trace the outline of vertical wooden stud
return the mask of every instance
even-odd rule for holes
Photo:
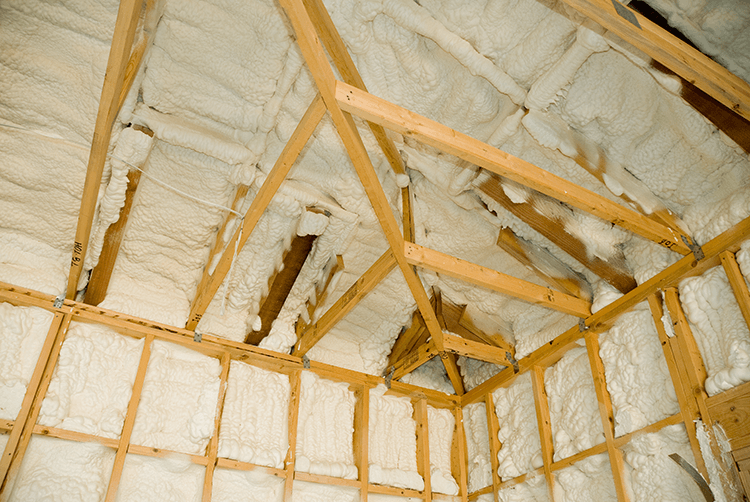
[[[552,437],[551,422],[548,399],[544,381],[544,368],[539,366],[534,366],[531,373],[538,427],[541,443],[544,472],[551,502],[555,502],[554,489],[554,478],[551,469],[553,458],[554,449]]]
[[[416,422],[417,462],[418,473],[424,478],[424,501],[428,502],[432,501],[431,472],[429,438],[428,409],[427,401],[423,399],[412,400],[414,411],[414,418]]]
[[[298,429],[299,408],[301,396],[301,370],[298,370],[290,375],[290,396],[288,412],[288,440],[289,446],[287,455],[285,461],[285,468],[286,476],[285,483],[284,502],[292,502],[294,476],[294,472],[296,457],[296,449]]]
[[[487,419],[489,439],[490,452],[492,475],[492,482],[494,498],[495,502],[499,501],[498,496],[498,492],[501,481],[498,471],[499,468],[498,453],[501,447],[498,435],[499,431],[499,423],[497,415],[495,411],[494,400],[492,393],[485,394],[485,403]]]
[[[212,497],[213,477],[217,462],[220,426],[227,389],[230,364],[230,357],[228,352],[222,353],[221,362],[220,387],[215,415],[214,431],[207,449],[208,462],[206,468],[205,478],[203,491],[202,502],[210,502]]]
[[[455,423],[452,452],[452,474],[459,486],[459,493],[462,502],[468,502],[468,459],[466,438],[463,419],[463,410],[460,405],[453,409],[455,419]]]

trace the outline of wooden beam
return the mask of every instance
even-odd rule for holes
[[[312,249],[314,243],[318,236],[313,234],[304,236],[295,236],[292,240],[290,248],[284,255],[282,268],[272,276],[268,292],[261,300],[258,315],[262,323],[260,331],[252,331],[248,333],[244,342],[255,346],[270,333],[273,321],[277,318]]]
[[[82,196],[73,248],[66,295],[67,299],[74,299],[83,267],[97,204],[97,200],[113,126],[119,111],[120,95],[125,78],[137,25],[143,2],[142,0],[121,0],[116,21],[96,120]]]
[[[292,502],[293,498],[293,491],[294,471],[296,459],[296,448],[298,429],[299,408],[301,396],[301,370],[296,370],[290,377],[290,395],[288,411],[288,451],[285,460],[285,470],[286,476],[284,494],[284,502]]]
[[[124,422],[118,445],[117,451],[105,498],[105,502],[115,502],[119,485],[135,421],[137,409],[139,404],[154,339],[154,335],[147,335],[145,339],[143,348]]]
[[[209,263],[205,268],[194,299],[186,326],[187,329],[194,330],[203,314],[221,285],[229,270],[234,256],[235,244],[242,248],[251,234],[265,210],[311,136],[325,113],[325,106],[319,95],[315,97],[266,178],[247,211],[244,218],[244,225],[239,226],[228,243],[213,273],[209,273]]]
[[[316,287],[316,298],[314,304],[308,301],[307,308],[308,316],[311,322],[312,322],[316,308],[322,305],[325,301],[330,293],[329,288],[330,284],[337,273],[342,272],[345,268],[343,258],[341,255],[336,255],[335,261],[329,270],[327,277],[323,282],[322,287],[318,284]],[[299,318],[296,325],[296,330],[298,338],[299,338],[309,325]]]
[[[500,229],[497,242],[498,246],[522,264],[530,269],[546,283],[562,292],[586,301],[592,301],[593,293],[590,285],[583,276],[575,272],[548,251],[516,235],[510,228],[505,227]]]
[[[477,327],[466,311],[466,305],[459,306],[454,304],[450,301],[443,298],[442,311],[447,330],[469,340],[475,341],[503,349],[507,352],[514,354],[515,350],[505,339],[508,334],[503,335],[499,333],[491,334],[486,333]]]
[[[460,371],[458,367],[455,353],[448,351],[440,352],[440,357],[446,370],[447,375],[455,391],[456,395],[463,395],[465,391]],[[444,337],[448,337],[447,333]]]
[[[393,364],[394,372],[391,379],[397,380],[438,355],[439,351],[436,349],[434,341],[432,339],[427,342],[405,356]]]
[[[207,461],[202,498],[202,502],[211,502],[213,490],[213,479],[218,460],[218,448],[220,428],[225,399],[228,383],[228,376],[231,359],[229,353],[225,352],[221,359],[221,363],[220,386],[214,421],[214,431],[207,448]]]
[[[661,294],[656,293],[648,297],[649,306],[660,341],[677,399],[683,423],[684,423],[697,468],[704,478],[708,480],[708,473],[697,438],[694,420],[699,417],[697,402],[692,396],[690,391],[685,385],[688,381],[688,377],[682,365],[681,355],[676,356],[673,346],[677,344],[676,338],[670,337],[667,333],[662,320],[664,315]]]
[[[543,462],[543,467],[549,495],[550,502],[555,502],[554,478],[551,468],[553,463],[553,455],[554,449],[552,437],[551,421],[548,398],[544,382],[544,368],[536,365],[531,371],[534,398],[537,420],[538,430],[540,437]]]
[[[459,494],[461,498],[461,502],[468,502],[468,457],[466,439],[464,428],[463,415],[463,410],[461,406],[456,406],[453,411],[455,420],[453,436],[451,460],[452,474],[459,486]]]
[[[506,366],[512,366],[512,364],[508,359],[507,354],[505,349],[496,346],[470,340],[457,336],[446,333],[444,337],[445,350],[448,352],[495,364]]]
[[[730,442],[732,450],[738,450],[744,448],[750,448],[750,381],[711,397],[707,398],[707,405],[713,419],[720,424]]]
[[[370,410],[369,387],[363,385],[355,393],[357,400],[355,408],[354,421],[353,441],[354,459],[359,472],[360,490],[360,502],[367,502],[368,497],[369,477],[369,456],[368,452],[369,438],[369,416]]]
[[[485,395],[485,405],[488,428],[490,456],[492,475],[492,491],[496,502],[498,501],[498,497],[497,493],[501,482],[501,479],[498,471],[499,467],[498,453],[502,446],[499,440],[499,421],[495,409],[493,394],[489,393]]]
[[[368,91],[346,47],[327,10],[321,0],[303,0],[312,22],[315,26],[322,42],[337,69],[345,82],[362,90]],[[398,150],[384,128],[378,124],[367,122],[395,174],[406,174],[404,162]],[[401,189],[402,207],[402,224],[404,239],[413,242],[414,238],[414,223],[410,189],[408,186]]]
[[[622,453],[614,444],[614,433],[615,429],[613,409],[609,392],[606,386],[605,372],[603,362],[601,358],[598,334],[590,332],[585,333],[586,346],[595,387],[604,434],[617,496],[618,502],[626,502],[630,500],[629,491],[626,485],[626,472]]]
[[[376,122],[403,135],[410,137],[507,178],[624,228],[674,251],[686,254],[691,251],[682,241],[681,235],[677,229],[670,229],[634,211],[523,160],[501,151],[469,136],[339,81],[336,85],[336,99],[343,110],[370,121]]]
[[[720,254],[721,261],[744,319],[748,327],[750,327],[750,293],[745,279],[736,260],[735,254],[729,251],[725,251]]]
[[[391,272],[396,265],[396,261],[392,251],[388,249],[329,309],[315,324],[306,329],[302,336],[293,349],[293,355],[300,357],[304,355],[327,333]]]
[[[7,500],[10,494],[6,493],[10,479],[9,472],[14,463],[20,465],[25,448],[19,452],[19,445],[22,441],[24,430],[28,427],[33,427],[36,421],[35,410],[37,415],[47,387],[42,388],[45,381],[45,376],[52,373],[62,343],[61,339],[70,322],[71,315],[57,312],[52,320],[33,373],[27,385],[20,411],[14,419],[14,423],[0,461],[0,500]],[[25,435],[30,439],[30,434]]]
[[[517,203],[511,200],[503,190],[500,177],[492,174],[489,178],[480,184],[478,189],[539,233],[577,261],[624,294],[635,288],[637,284],[627,266],[625,258],[620,250],[606,261],[588,253],[586,244],[582,242],[579,238],[564,231],[564,221],[546,216],[541,209],[543,204],[555,204],[553,199],[537,192],[532,192],[528,201]]]
[[[610,1],[602,0],[563,0],[566,4],[598,23],[605,28],[662,64],[719,101],[746,119],[750,118],[750,86],[745,82],[708,57],[658,26],[643,16],[621,4],[615,5]]]
[[[391,350],[389,357],[389,367],[394,364],[406,354],[412,351],[418,344],[414,343],[427,329],[418,310],[413,313],[411,325],[401,333],[395,342]]]
[[[416,423],[417,466],[417,471],[424,481],[423,500],[427,502],[432,501],[431,472],[429,434],[428,411],[428,406],[426,400],[422,399],[412,400],[413,410],[413,417]]]
[[[98,305],[105,298],[111,277],[120,247],[129,215],[141,176],[141,171],[132,170],[127,174],[128,181],[125,194],[125,202],[120,211],[118,220],[108,228],[105,234],[99,261],[92,271],[86,290],[84,302],[93,305]]]
[[[588,302],[502,273],[416,244],[404,242],[404,253],[409,264],[421,267],[508,295],[515,298],[578,317],[589,317],[592,305]]]

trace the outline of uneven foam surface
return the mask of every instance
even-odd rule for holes
[[[126,458],[116,500],[117,502],[156,501],[175,501],[196,502],[201,500],[205,471],[205,467],[191,462],[186,456],[175,454],[167,458],[157,458],[128,454]]]
[[[305,482],[295,481],[293,487],[292,502],[357,502],[359,499],[359,490],[348,487],[318,484]]]
[[[0,303],[0,419],[15,420],[21,408],[26,389],[33,373],[52,320],[53,314],[38,308],[16,307],[8,303]]]
[[[492,473],[486,409],[485,403],[475,403],[467,406],[463,409],[464,427],[467,443],[467,453],[469,461],[468,476],[468,488],[470,493],[492,484]]]
[[[555,498],[559,498],[563,502],[613,502],[617,500],[616,492],[608,455],[605,453],[587,458],[560,471],[555,474],[556,485]]]
[[[433,492],[454,495],[458,494],[459,488],[452,474],[451,457],[455,423],[455,418],[449,409],[439,409],[428,406],[428,420],[431,472],[431,484]]]
[[[284,479],[252,471],[239,471],[217,468],[214,473],[212,498],[212,502],[235,502],[239,500],[250,502],[282,502],[284,491]]]

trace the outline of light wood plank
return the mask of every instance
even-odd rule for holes
[[[546,216],[544,206],[555,203],[552,198],[535,191],[531,191],[528,200],[523,202],[517,202],[510,199],[503,189],[501,177],[492,174],[476,188],[491,198],[501,206],[546,238],[563,251],[611,285],[624,294],[635,288],[637,284],[628,267],[623,253],[619,251],[605,261],[595,256],[590,256],[586,244],[577,237],[564,231],[566,222],[564,217],[559,216],[551,217]],[[569,210],[568,217],[573,218],[573,213]]]
[[[566,4],[593,20],[664,65],[746,119],[750,119],[750,86],[745,82],[708,57],[626,6],[619,6],[638,20],[638,28],[624,17],[618,14],[612,2],[604,0],[563,0]]]
[[[738,450],[750,446],[750,382],[749,382],[707,399],[707,405],[712,419],[719,423],[724,430],[733,450]]]
[[[9,482],[9,471],[14,463],[19,464],[25,451],[25,446],[23,451],[18,450],[25,429],[32,427],[36,420],[35,416],[32,421],[28,419],[34,415],[34,408],[39,408],[47,388],[41,389],[46,374],[53,371],[55,363],[61,342],[61,334],[69,325],[71,316],[68,314],[56,313],[51,321],[49,329],[33,372],[26,389],[20,410],[15,419],[0,462],[0,500],[5,500],[9,495],[5,490]],[[54,361],[50,361],[54,356]]]
[[[429,341],[404,357],[393,365],[394,371],[392,378],[396,380],[402,377],[433,358],[438,355],[439,351],[437,349],[433,340],[429,340]]]
[[[300,357],[304,355],[327,333],[342,319],[371,291],[396,267],[396,260],[392,251],[388,249],[329,309],[316,323],[308,328],[294,347],[293,355]]]
[[[116,498],[121,476],[126,458],[135,421],[137,409],[139,404],[154,339],[154,335],[147,335],[145,339],[143,348],[124,422],[112,471],[105,498],[105,502],[114,502]]]
[[[463,395],[465,391],[461,375],[457,363],[456,355],[448,350],[440,353],[440,357],[446,370],[449,379],[457,395]],[[446,339],[449,335],[445,335]]]
[[[614,445],[614,432],[615,428],[613,411],[610,394],[606,386],[605,372],[603,362],[600,356],[600,350],[598,334],[587,331],[585,335],[586,346],[599,407],[600,415],[608,451],[618,502],[626,502],[630,501],[629,492],[626,486],[626,474],[622,452]]]
[[[325,113],[325,105],[318,94],[313,100],[297,127],[290,137],[276,162],[253,200],[244,217],[244,225],[238,227],[226,246],[213,273],[209,273],[209,264],[207,264],[197,288],[197,293],[192,305],[186,328],[190,330],[194,330],[230,269],[237,240],[240,249],[244,246],[268,205],[286,177]]]
[[[231,361],[229,353],[224,353],[221,359],[220,387],[215,414],[214,425],[214,431],[207,448],[207,462],[203,489],[202,502],[211,502],[214,472],[217,465],[218,457],[218,446],[221,421],[228,384],[228,375]]]
[[[552,471],[554,449],[553,445],[550,412],[548,398],[544,382],[544,368],[538,366],[534,366],[531,372],[535,406],[537,419],[538,430],[540,437],[543,462],[543,467],[549,495],[550,502],[555,502],[555,481]]]
[[[593,296],[591,286],[584,277],[575,272],[548,251],[536,245],[517,236],[510,228],[505,227],[500,229],[497,245],[526,267],[530,268],[535,274],[548,284],[562,292],[586,301],[591,301]]]
[[[301,481],[327,485],[340,486],[359,488],[360,484],[359,480],[353,480],[323,475],[300,472],[294,472],[294,479]]]
[[[685,425],[692,452],[696,462],[696,467],[703,476],[708,480],[708,472],[705,465],[697,438],[694,420],[700,416],[697,403],[686,386],[689,378],[681,365],[682,361],[682,356],[676,357],[672,348],[672,340],[667,333],[662,320],[664,313],[661,294],[656,293],[648,297],[649,306],[660,341],[680,409],[680,415]]]
[[[729,251],[725,251],[720,254],[722,265],[726,273],[734,294],[737,301],[746,324],[750,327],[750,292],[744,277],[735,258],[735,254]]]
[[[691,251],[682,241],[678,229],[671,229],[615,202],[554,175],[536,166],[450,128],[339,81],[336,85],[336,98],[342,110],[370,121],[378,123],[394,131],[417,140],[528,187],[624,228],[674,251],[686,254]]]
[[[293,492],[293,484],[295,476],[296,448],[298,429],[299,408],[301,396],[301,369],[293,373],[290,377],[290,395],[288,413],[288,440],[289,448],[285,460],[285,471],[286,477],[284,495],[284,502],[292,502]]]
[[[499,421],[495,409],[493,394],[489,393],[485,395],[485,405],[488,428],[490,452],[490,456],[492,475],[492,490],[495,502],[499,502],[498,496],[498,492],[501,481],[498,471],[499,467],[498,453],[502,446],[499,440]]]
[[[459,486],[459,492],[462,502],[468,502],[468,457],[465,430],[464,431],[463,410],[461,406],[457,406],[453,410],[455,422],[452,447],[451,462],[452,474]]]
[[[269,475],[281,478],[286,478],[286,471],[282,469],[273,468],[265,466],[262,466],[250,463],[238,461],[225,458],[219,458],[217,461],[217,467],[235,470],[248,471],[257,471]]]
[[[417,466],[417,470],[424,481],[423,500],[430,502],[432,499],[431,476],[430,450],[429,439],[428,405],[425,399],[412,400],[413,410],[413,417],[416,423]]]
[[[483,361],[506,366],[511,366],[505,349],[483,343],[470,340],[452,335],[446,333],[444,342],[446,351]]]
[[[125,78],[137,25],[143,2],[142,0],[121,0],[116,21],[95,125],[79,212],[68,280],[66,298],[74,299],[84,263],[97,204],[97,199],[114,123],[119,112],[120,96]]]
[[[521,300],[579,317],[588,317],[591,313],[591,306],[590,302],[504,274],[500,272],[412,243],[404,242],[404,251],[407,261],[411,264],[424,268],[508,295]]]
[[[38,424],[33,427],[33,434],[35,435],[51,437],[71,441],[88,443],[95,442],[116,450],[118,443],[118,439],[106,438],[90,434],[58,428],[42,426]]]
[[[370,406],[369,387],[363,386],[354,392],[357,399],[355,407],[353,441],[354,460],[359,472],[360,492],[360,498],[361,502],[367,502],[369,483],[369,424]]]

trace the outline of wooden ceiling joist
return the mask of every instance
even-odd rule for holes
[[[478,186],[478,190],[490,197],[501,206],[517,217],[595,274],[624,294],[635,288],[637,284],[626,264],[624,255],[619,252],[605,261],[588,253],[586,246],[581,240],[565,231],[563,222],[546,216],[536,207],[548,196],[535,192],[526,202],[515,202],[510,199],[503,189],[501,182],[501,178],[493,174]]]
[[[501,228],[498,236],[497,245],[522,264],[531,269],[534,273],[548,284],[562,292],[587,301],[592,301],[593,293],[590,284],[580,275],[575,272],[548,251],[534,244],[519,237],[509,227]]]
[[[722,66],[638,13],[614,0],[562,0],[568,5],[599,24],[679,75],[746,119],[750,119],[750,85],[730,72]]]
[[[513,277],[491,269],[415,244],[406,242],[404,246],[404,252],[407,260],[410,264],[421,267],[511,296],[515,298],[579,317],[588,317],[591,313],[591,303],[581,299]]]
[[[454,333],[466,339],[486,344],[491,346],[498,347],[513,354],[515,349],[506,340],[507,334],[498,333],[492,334],[486,333],[477,327],[466,312],[467,305],[460,306],[456,305],[451,302],[444,299],[442,306],[442,312],[447,331]]]
[[[144,0],[121,0],[119,7],[95,124],[82,196],[72,254],[66,294],[66,298],[70,299],[74,298],[83,267],[97,205],[97,200],[113,127],[121,104],[120,96],[127,73],[135,33]]]
[[[278,159],[266,178],[247,211],[244,218],[244,225],[239,226],[228,243],[213,273],[209,273],[209,264],[207,263],[197,289],[196,295],[191,306],[190,314],[186,325],[187,329],[194,330],[230,269],[237,240],[240,249],[244,246],[265,210],[311,136],[327,110],[321,98],[318,94],[312,102],[285,146]]]
[[[321,317],[318,321],[304,331],[294,348],[293,355],[300,357],[304,355],[327,333],[342,319],[396,267],[396,261],[392,252],[389,248]]]
[[[312,249],[314,243],[318,235],[295,236],[288,251],[284,255],[282,267],[271,278],[268,292],[261,301],[258,315],[261,321],[261,330],[248,332],[244,342],[253,345],[258,345],[270,332],[273,321],[277,318],[300,272]]]
[[[439,351],[443,352],[443,341],[442,332],[421,281],[416,273],[407,262],[403,253],[404,238],[368,154],[353,118],[341,108],[336,98],[337,80],[326,57],[315,27],[301,0],[281,0],[280,2],[290,21],[296,35],[296,39],[301,51],[349,157],[362,184],[398,265],[424,319],[433,341]],[[449,372],[458,373],[457,368],[451,368]],[[452,364],[449,359],[446,364]]]
[[[336,82],[336,98],[342,110],[356,115],[366,120],[378,123],[394,131],[441,150],[532,189],[633,232],[660,245],[684,255],[690,253],[690,249],[683,241],[679,230],[669,228],[648,218],[643,215],[525,161],[462,133],[342,82]]]

